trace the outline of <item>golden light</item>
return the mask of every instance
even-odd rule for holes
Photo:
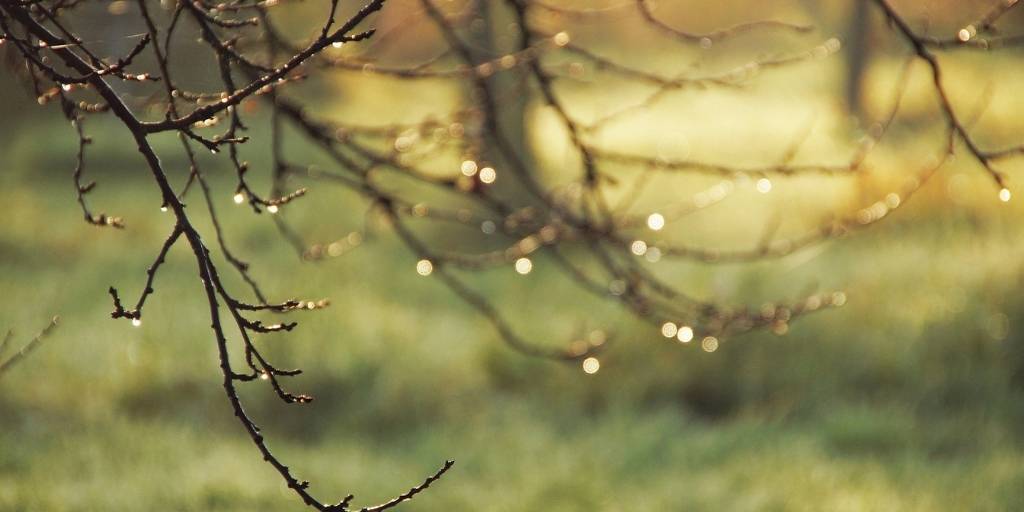
[[[415,137],[403,136],[395,139],[394,144],[394,149],[399,152],[406,152],[414,145],[415,141]]]
[[[677,333],[677,339],[682,343],[688,343],[692,341],[694,337],[694,332],[692,328],[688,326],[680,326]]]
[[[718,339],[712,336],[708,336],[702,339],[701,345],[703,350],[710,353],[715,351],[718,349],[719,343]]]
[[[676,324],[672,322],[665,322],[661,328],[661,332],[663,336],[667,338],[671,338],[675,337],[678,331],[678,328]]]
[[[589,357],[583,360],[582,365],[583,371],[587,374],[594,374],[598,372],[600,368],[600,363],[598,359],[594,357]]]
[[[481,169],[479,175],[480,181],[486,184],[490,184],[494,182],[497,176],[496,172],[493,168],[489,167],[485,167]]]
[[[532,261],[526,257],[522,257],[517,259],[514,264],[516,272],[523,275],[530,273],[533,267]]]
[[[131,322],[134,327],[138,327],[141,326],[141,319],[137,318],[133,318],[131,321]]]
[[[329,244],[327,250],[329,256],[334,257],[340,256],[343,252],[344,248],[341,243],[336,241]]]
[[[645,256],[648,262],[655,263],[661,260],[661,250],[657,247],[650,247]]]
[[[838,306],[842,306],[847,302],[847,297],[845,293],[841,292],[836,292],[832,294],[831,301],[833,305]]]
[[[614,279],[609,282],[609,290],[612,295],[619,296],[623,294],[627,290],[627,285],[625,281],[621,279]]]
[[[427,259],[422,259],[417,262],[416,266],[416,270],[418,274],[422,276],[426,276],[430,275],[433,271],[433,265],[431,261]]]
[[[245,197],[240,191],[233,196],[233,202],[237,204],[241,204],[245,199]]]
[[[110,3],[107,9],[109,14],[114,15],[122,15],[126,13],[128,9],[128,2],[121,0],[117,0]]]
[[[279,211],[279,207],[276,205],[269,205],[267,208],[268,212],[272,214],[276,213]]]
[[[168,210],[169,209],[165,206],[162,206],[160,209],[161,212],[166,213]]]
[[[957,35],[958,39],[962,42],[967,42],[971,39],[972,35],[970,29],[964,28],[959,30]]]
[[[471,160],[467,160],[462,162],[460,170],[463,175],[470,177],[476,174],[478,170],[478,166],[476,162]]]
[[[653,213],[648,216],[647,221],[647,226],[652,230],[657,231],[662,229],[665,225],[665,219],[663,215],[659,213]]]
[[[269,373],[265,371],[263,372],[262,372],[259,378],[262,380],[269,380]]]
[[[1010,190],[1006,188],[1002,188],[999,192],[999,199],[1003,202],[1009,202],[1012,196]]]
[[[779,336],[782,336],[789,332],[789,326],[788,322],[784,321],[778,321],[773,323],[771,329],[773,333]]]
[[[637,240],[631,243],[630,249],[633,254],[638,256],[642,256],[646,253],[648,248],[646,242],[641,240]]]
[[[760,178],[756,183],[756,187],[757,191],[763,194],[769,193],[772,189],[772,182],[767,178]]]
[[[556,45],[561,47],[567,45],[570,41],[570,37],[568,33],[562,30],[553,36],[553,41]]]

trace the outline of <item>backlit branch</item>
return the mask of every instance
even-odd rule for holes
[[[437,282],[488,320],[508,347],[524,354],[560,361],[579,361],[588,373],[597,372],[599,351],[615,339],[597,317],[575,340],[532,340],[516,322],[515,307],[499,307],[496,294],[479,292],[471,280],[480,273],[505,270],[524,277],[543,267],[581,293],[619,305],[661,335],[712,353],[729,338],[758,328],[785,335],[793,319],[847,302],[844,291],[823,291],[753,306],[705,297],[692,283],[671,278],[665,260],[736,263],[780,258],[876,224],[907,203],[953,156],[959,142],[998,184],[1000,200],[1011,199],[1001,162],[1024,155],[1024,145],[1014,143],[986,150],[972,132],[972,117],[946,84],[941,52],[991,50],[1020,45],[1022,35],[1002,34],[997,26],[1018,2],[1001,0],[950,38],[933,37],[911,24],[885,0],[871,0],[911,53],[896,80],[891,105],[837,161],[806,161],[797,157],[810,136],[810,126],[755,160],[741,153],[753,141],[735,140],[739,154],[679,157],[627,146],[613,134],[625,129],[656,135],[667,126],[643,123],[642,115],[667,109],[672,97],[721,91],[742,96],[761,78],[814,67],[843,50],[841,41],[826,34],[808,43],[809,26],[788,21],[748,19],[725,29],[698,32],[679,26],[645,0],[579,8],[538,0],[414,0],[393,9],[404,17],[378,34],[366,24],[386,1],[368,0],[362,6],[327,0],[304,32],[278,18],[277,0],[138,2],[138,32],[126,53],[111,58],[72,27],[79,2],[0,0],[0,35],[26,72],[26,80],[39,104],[57,101],[79,140],[72,177],[80,210],[89,224],[125,228],[122,218],[92,212],[86,197],[97,185],[85,178],[88,116],[111,116],[137,146],[161,198],[157,207],[175,222],[148,269],[139,297],[130,304],[112,286],[113,316],[141,326],[143,310],[174,247],[187,245],[201,280],[228,404],[260,454],[305,505],[318,510],[349,511],[353,497],[323,502],[273,452],[240,401],[238,385],[263,382],[285,404],[309,404],[313,397],[290,389],[288,379],[302,370],[279,367],[260,349],[259,336],[297,328],[278,316],[327,307],[328,300],[269,299],[248,256],[233,251],[218,204],[230,201],[270,217],[287,242],[306,262],[340,257],[384,234],[393,235],[415,263],[414,271]],[[867,180],[879,147],[891,142],[914,61],[926,65],[944,131],[934,158],[907,173],[903,181],[852,207],[840,206],[803,233],[784,233],[781,213],[741,222],[753,233],[737,248],[698,243],[688,233],[676,240],[668,233],[695,214],[714,215],[748,192],[766,194],[790,180],[809,175],[838,180]],[[331,88],[335,74],[361,92],[385,82],[418,95],[421,87],[436,87],[455,99],[440,111],[414,119],[383,101],[354,106],[347,92],[327,99],[295,91],[298,83]],[[329,197],[337,189],[347,194],[336,204],[365,223],[359,227],[335,225],[331,215],[319,215],[337,234],[308,245],[306,228],[285,217],[312,193]],[[697,51],[699,64],[650,68],[631,46],[624,25],[670,43],[649,61],[688,62]],[[177,42],[197,39],[190,49],[209,59],[204,90],[190,90],[178,76],[195,61]],[[755,33],[779,47],[738,49],[731,65],[718,65],[724,41]],[[207,151],[229,164],[232,186],[220,191],[198,153]],[[365,511],[389,510],[413,498],[452,468],[450,462],[405,493]],[[672,175],[700,184],[663,202],[647,200]],[[178,137],[177,159],[160,160],[151,138],[164,133]],[[249,299],[226,285],[220,273],[225,261],[247,286]],[[381,55],[404,44],[421,50],[415,59],[394,63]],[[338,115],[329,101],[367,109],[370,121]],[[594,109],[578,91],[596,86],[611,106]],[[544,143],[565,149],[561,164],[544,163]],[[252,140],[248,128],[266,122],[269,140]],[[253,158],[253,142],[269,148],[269,163]],[[210,217],[208,234],[193,221],[197,212]],[[640,101],[627,101],[618,88],[639,91]],[[294,140],[319,153],[317,157],[291,148]],[[671,111],[670,129],[690,120]],[[549,114],[544,126],[531,113]],[[203,203],[185,208],[197,193]],[[163,162],[185,162],[175,170]]]

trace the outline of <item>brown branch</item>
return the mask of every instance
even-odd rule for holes
[[[0,378],[15,365],[21,361],[41,344],[42,340],[52,332],[56,327],[60,318],[55,315],[47,326],[15,353],[4,361],[0,361]],[[13,337],[13,331],[8,331],[0,345],[0,356],[2,353]]]

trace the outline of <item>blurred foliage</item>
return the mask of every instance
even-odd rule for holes
[[[301,314],[297,331],[264,340],[275,359],[306,370],[294,387],[318,397],[311,407],[287,409],[259,385],[245,389],[245,398],[277,449],[321,496],[355,492],[363,504],[405,489],[447,456],[459,463],[438,487],[402,509],[411,510],[574,510],[1012,510],[1024,504],[1024,348],[1021,202],[998,203],[987,177],[965,158],[944,169],[907,207],[870,230],[775,261],[746,265],[674,264],[671,278],[690,281],[707,296],[755,306],[770,297],[796,296],[809,289],[846,288],[849,304],[793,323],[787,336],[759,333],[729,340],[712,355],[667,341],[616,308],[583,298],[539,258],[529,277],[499,268],[475,281],[535,336],[558,341],[600,317],[612,322],[617,341],[601,358],[601,372],[586,376],[579,368],[525,358],[502,345],[488,324],[438,284],[414,274],[414,261],[385,229],[350,255],[316,264],[300,263],[265,218],[231,206],[232,179],[212,158],[207,165],[220,195],[228,236],[270,291],[332,298],[329,310]],[[171,220],[158,212],[159,198],[125,134],[111,121],[91,121],[93,176],[101,182],[91,201],[127,219],[127,231],[97,230],[81,222],[69,176],[75,141],[55,110],[41,110],[4,74],[1,200],[6,216],[0,236],[0,326],[27,331],[60,313],[64,324],[34,355],[0,380],[0,511],[299,510],[238,429],[223,398],[195,269],[182,247],[172,250],[140,328],[109,320],[108,285],[136,288]],[[625,148],[685,142],[698,156],[731,154],[740,139],[749,158],[765,156],[811,125],[801,156],[813,159],[835,154],[856,129],[833,96],[844,67],[837,60],[762,79],[743,91],[681,93],[674,100],[696,123],[683,129],[654,113],[607,136]],[[691,217],[679,229],[693,240],[728,246],[750,238],[777,211],[794,232],[813,224],[827,211],[848,211],[890,178],[883,174],[870,181],[806,178],[778,181],[768,198],[750,193]],[[950,88],[979,92],[979,76],[998,84],[984,125],[992,138],[1020,133],[1022,72],[999,58],[953,56]],[[338,78],[337,91],[359,101],[335,102],[322,90],[325,112],[372,117],[380,108],[419,115],[453,91],[420,89],[415,96]],[[312,239],[333,239],[363,225],[344,194],[322,187],[288,211],[290,221]],[[871,167],[894,180],[929,153],[930,98],[909,85],[909,122]],[[867,71],[867,109],[883,110],[899,60],[880,58]],[[556,167],[563,150],[545,132],[545,111],[532,112],[538,156]],[[735,13],[752,14],[746,2],[723,2],[695,24],[728,25]],[[823,4],[810,14],[797,1],[786,12],[842,20],[839,3]],[[696,190],[713,180],[681,178],[650,197]],[[571,91],[597,111],[607,101],[600,89]],[[651,66],[663,65],[670,57],[651,51]],[[292,138],[289,154],[311,149]],[[254,163],[265,157],[260,148],[246,149]],[[933,15],[954,2],[933,2]],[[167,160],[182,178],[184,164]],[[266,135],[254,121],[252,139]]]

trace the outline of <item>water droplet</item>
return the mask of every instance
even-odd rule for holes
[[[678,331],[678,328],[676,324],[672,322],[665,322],[661,328],[661,333],[664,337],[669,338],[675,337]]]
[[[633,254],[638,256],[642,256],[647,252],[648,248],[647,244],[642,240],[637,240],[631,243],[630,249]]]
[[[718,339],[712,336],[708,336],[703,339],[701,343],[702,349],[709,353],[717,350],[719,345]]]
[[[661,257],[661,250],[657,247],[650,247],[645,255],[645,259],[650,262],[653,263],[660,261]]]
[[[612,295],[619,296],[625,293],[627,288],[626,282],[621,279],[615,279],[609,282],[609,291]]]
[[[533,267],[532,261],[528,258],[522,257],[515,261],[515,269],[518,274],[525,275],[530,273]]]
[[[597,373],[600,369],[600,362],[597,358],[593,357],[589,357],[584,359],[582,363],[582,367],[583,371],[587,374],[593,374]]]
[[[694,332],[692,328],[688,326],[681,326],[678,331],[677,336],[678,341],[684,343],[688,343],[693,340],[694,336]]]
[[[433,265],[431,261],[427,259],[422,259],[417,262],[416,266],[416,270],[418,274],[422,276],[426,276],[430,275],[433,271]]]
[[[138,327],[141,326],[141,322],[142,323],[140,318],[133,318],[131,321],[131,322],[134,327]]]
[[[493,168],[489,167],[485,167],[481,169],[479,175],[480,181],[486,184],[492,184],[496,179],[496,172]]]
[[[659,213],[653,213],[648,216],[647,221],[647,225],[651,230],[658,231],[665,227],[665,219],[663,215]]]

